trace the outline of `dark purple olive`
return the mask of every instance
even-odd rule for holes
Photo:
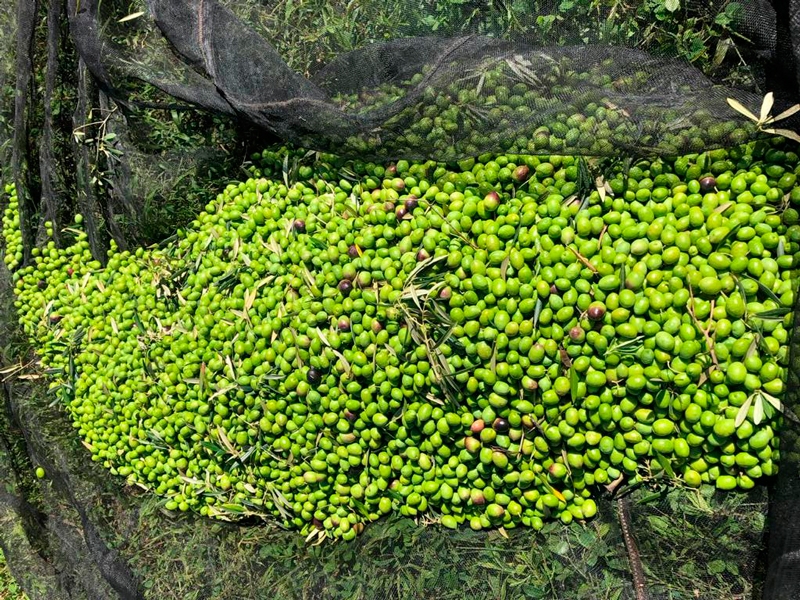
[[[396,209],[395,213],[398,220],[403,219],[407,213],[408,212],[405,206],[401,206]]]
[[[307,382],[313,385],[316,385],[320,383],[322,378],[322,372],[312,366],[307,373]]]
[[[356,258],[359,256],[358,247],[357,245],[353,244],[349,246],[347,253],[350,258]]]
[[[51,324],[55,324],[59,323],[62,319],[62,315],[51,315],[49,319]]]
[[[700,183],[700,190],[705,193],[712,192],[716,189],[716,180],[713,176],[709,176],[701,179],[699,183]]]
[[[316,529],[323,529],[324,527],[323,522],[318,519],[315,516],[312,520],[312,523]]]
[[[418,199],[414,196],[410,196],[410,197],[406,199],[404,205],[407,211],[413,211],[418,205],[419,204]]]
[[[554,295],[559,295],[560,293],[559,289],[557,288],[555,284],[551,284],[550,293]]]
[[[506,419],[497,417],[493,423],[493,429],[498,432],[503,433],[508,432],[510,428],[510,424]]]
[[[517,183],[524,183],[528,179],[530,174],[530,168],[526,165],[519,165],[514,171],[512,175],[513,180]]]
[[[384,203],[384,209],[387,213],[388,212],[395,210],[395,203],[391,202],[392,201],[388,201]]]
[[[74,272],[74,269],[70,267],[69,269],[68,267],[66,271],[68,276],[73,276]]]
[[[358,415],[348,409],[345,409],[344,414],[345,418],[350,422],[354,422],[358,419]]]
[[[587,316],[592,320],[599,320],[603,318],[606,312],[605,306],[598,304],[593,304],[588,308],[587,312]]]
[[[397,168],[395,164],[393,164],[388,166],[385,170],[385,175],[394,177],[397,173]]]
[[[350,293],[353,289],[353,285],[351,281],[347,279],[344,279],[339,282],[338,288],[342,293],[346,295]]]
[[[294,221],[293,226],[293,230],[298,233],[302,233],[306,231],[306,226],[305,221],[301,219],[298,219]]]
[[[38,279],[37,285],[38,289],[43,290],[47,287],[47,283],[45,280],[41,279],[39,281]]]
[[[350,331],[351,327],[350,322],[347,318],[343,317],[342,317],[338,322],[337,326],[339,330],[343,332],[347,332]]]
[[[423,248],[421,248],[417,253],[417,261],[423,261],[429,258],[430,258],[430,254]]]

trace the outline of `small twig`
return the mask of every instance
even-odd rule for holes
[[[720,367],[719,362],[714,349],[714,343],[710,336],[711,324],[709,324],[708,328],[704,328],[696,316],[694,306],[694,297],[692,285],[689,285],[690,301],[688,311],[693,320],[698,328],[702,333],[706,341],[707,347],[715,366],[719,369]],[[715,301],[711,300],[711,314],[713,314]]]
[[[616,479],[605,486],[606,491],[612,496],[614,492],[622,482],[624,479],[624,477],[621,473],[620,476]]]
[[[608,227],[607,223],[606,225],[604,225],[599,235],[598,242],[598,247],[600,247],[605,234],[607,231]]]
[[[597,274],[598,272],[597,268],[584,256],[578,252],[578,251],[571,247],[569,247],[570,250],[576,257],[582,263],[594,273]]]
[[[630,512],[630,504],[631,502],[629,497],[623,497],[617,501],[617,511],[624,542],[626,547],[631,567],[636,600],[649,600],[649,594],[647,590],[644,572],[640,555],[632,530],[632,526]]]

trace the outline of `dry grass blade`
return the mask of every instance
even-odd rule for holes
[[[117,21],[119,23],[123,23],[131,21],[139,18],[146,14],[146,12],[144,11],[140,11],[133,13],[126,16],[122,18]]]
[[[532,87],[536,87],[542,83],[535,73],[520,63],[510,58],[506,59],[506,63],[511,70],[521,82],[526,83]]]

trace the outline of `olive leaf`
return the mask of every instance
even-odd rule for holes
[[[745,277],[743,278],[749,280],[756,283],[760,291],[766,295],[778,304],[782,303],[781,302],[778,296],[767,286],[760,281],[749,277]]]
[[[781,136],[792,140],[800,143],[800,134],[794,131],[786,129],[781,129],[769,128],[767,129],[763,129],[764,133],[769,133]]]
[[[737,429],[742,423],[746,420],[748,413],[749,409],[753,402],[753,397],[749,396],[739,409],[735,418],[734,424]]]
[[[721,214],[723,213],[735,204],[733,202],[727,202],[717,207],[713,212],[717,214]]]
[[[774,97],[772,92],[768,92],[764,97],[760,112],[759,122],[766,122],[774,104]]]
[[[780,400],[769,394],[760,390],[759,395],[764,399],[778,411],[780,412],[784,412],[784,407]]]
[[[579,393],[579,385],[580,381],[578,373],[574,366],[570,366],[570,393],[574,403],[578,397]]]
[[[672,479],[677,478],[674,471],[669,460],[665,456],[659,452],[655,451],[655,454],[658,462],[661,466],[666,474]]]
[[[784,317],[792,312],[792,309],[787,307],[781,307],[773,309],[764,311],[751,316],[763,320],[782,321]]]
[[[740,278],[736,278],[735,281],[738,290],[741,296],[743,301],[746,302],[747,298],[747,295],[746,290]]]
[[[754,424],[759,425],[764,417],[764,408],[763,399],[761,395],[757,394],[754,401],[754,416],[753,418]]]

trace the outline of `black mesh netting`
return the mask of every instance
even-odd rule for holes
[[[626,163],[728,147],[770,135],[727,103],[732,98],[758,116],[765,92],[775,91],[775,114],[800,100],[800,1],[649,0],[633,7],[618,2],[340,2],[241,0],[21,0],[0,5],[0,159],[4,182],[17,185],[25,263],[52,221],[57,246],[61,227],[81,212],[93,255],[102,262],[110,239],[124,250],[163,240],[193,217],[228,181],[248,176],[249,155],[276,141],[363,160],[430,159],[451,162],[485,153],[582,155]],[[64,410],[47,392],[44,377],[25,367],[34,359],[18,328],[9,272],[0,273],[0,355],[6,365],[0,419],[0,544],[10,568],[30,598],[349,598],[790,599],[800,598],[800,451],[795,421],[787,418],[781,434],[781,474],[745,493],[643,486],[622,497],[603,497],[597,517],[583,524],[548,523],[542,531],[454,531],[396,517],[369,525],[354,543],[309,545],[298,533],[256,520],[233,524],[165,511],[163,499],[126,484],[90,459]],[[799,368],[795,343],[789,369],[787,413],[796,411]],[[789,120],[773,126],[793,129]]]

